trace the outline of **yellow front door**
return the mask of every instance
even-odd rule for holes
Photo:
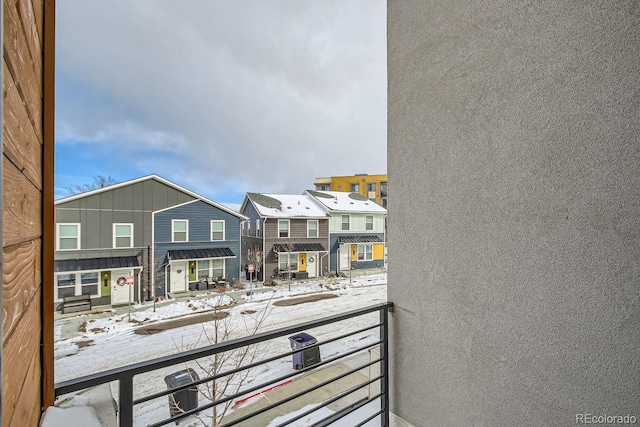
[[[306,253],[299,253],[299,265],[298,267],[299,271],[303,272],[306,271]]]

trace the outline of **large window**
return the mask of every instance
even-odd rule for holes
[[[211,240],[214,241],[220,241],[225,240],[225,221],[223,220],[212,220],[211,223]]]
[[[290,237],[289,229],[290,225],[290,224],[289,220],[278,220],[278,236],[281,238],[286,238]]]
[[[357,184],[350,184],[350,188],[351,192],[359,192],[360,186],[359,188],[359,184],[355,183]]]
[[[350,230],[350,215],[341,215],[341,229],[346,231]]]
[[[366,215],[365,218],[365,229],[368,230],[374,230],[373,215]]]
[[[80,224],[59,223],[57,226],[57,250],[76,250],[80,249]]]
[[[81,294],[98,295],[98,289],[99,277],[98,272],[93,272],[89,273],[81,273]]]
[[[188,242],[188,220],[183,220],[174,219],[172,222],[172,242]]]
[[[71,296],[75,295],[75,274],[61,274],[56,276],[57,278],[57,299],[61,299],[66,296]]]
[[[219,278],[225,278],[225,259],[214,259],[210,260],[201,260],[197,262],[197,280],[205,279],[209,277],[214,279]]]
[[[279,270],[284,271],[298,271],[298,254],[292,253],[279,253]]]
[[[376,184],[375,182],[373,183],[367,183],[367,191],[370,192],[375,192],[376,190]]]
[[[372,260],[373,256],[372,245],[368,244],[366,245],[358,245],[358,260],[361,261]]]
[[[318,236],[318,220],[308,220],[307,223],[307,237],[312,238],[317,238]]]
[[[113,223],[113,248],[133,248],[133,224],[125,224]]]

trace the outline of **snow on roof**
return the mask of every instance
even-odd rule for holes
[[[314,191],[308,190],[307,193],[314,197],[317,201],[323,205],[328,209],[334,211],[345,211],[377,213],[387,213],[386,209],[374,202],[357,193],[329,191]]]
[[[248,196],[254,204],[260,215],[267,217],[281,217],[285,218],[294,217],[310,217],[314,218],[327,217],[327,214],[306,195],[267,194],[255,193],[250,193]]]

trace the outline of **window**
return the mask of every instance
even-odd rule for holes
[[[278,236],[281,238],[288,238],[289,236],[289,227],[290,225],[289,220],[278,220]]]
[[[199,260],[197,263],[197,280],[201,280],[210,277],[214,279],[220,277],[225,278],[225,259],[213,259],[211,260]]]
[[[279,270],[284,271],[298,271],[298,254],[292,253],[279,253]]]
[[[70,224],[59,223],[57,226],[57,250],[75,250],[80,249],[80,224]]]
[[[188,242],[188,220],[172,220],[172,242]]]
[[[382,208],[383,206],[386,210],[387,206],[387,199],[385,198],[386,199],[382,199]]]
[[[341,229],[346,231],[350,230],[350,215],[342,215],[341,218],[341,225],[342,223]]]
[[[372,260],[373,258],[372,245],[368,244],[370,245],[358,245],[358,260],[361,261],[368,260]]]
[[[98,272],[93,272],[89,273],[81,273],[81,293],[84,294],[94,295],[98,295],[98,283],[99,281]]]
[[[308,220],[307,223],[307,237],[311,238],[315,238],[318,237],[318,220]]]
[[[75,295],[75,274],[61,274],[56,276],[57,278],[57,298],[61,299],[66,296],[71,296]]]
[[[210,277],[209,260],[204,260],[202,261],[198,261],[197,264],[197,280],[201,280]]]
[[[211,223],[211,240],[214,241],[218,241],[225,240],[225,221],[223,220],[212,220]]]
[[[331,186],[329,185],[323,184],[325,185],[317,185],[317,191],[331,191]]]
[[[256,237],[261,237],[260,232],[260,219],[256,219],[255,221],[256,227]]]
[[[373,215],[366,215],[365,218],[365,229],[368,230],[374,230]]]
[[[113,248],[133,248],[133,224],[123,224],[113,223]]]
[[[376,190],[376,184],[375,182],[373,183],[367,183],[367,188],[368,192],[375,192]]]
[[[382,198],[387,196],[387,183],[385,182],[381,182],[380,185],[380,190]]]
[[[355,184],[351,184],[350,186],[351,192],[359,192],[359,184],[357,183]]]

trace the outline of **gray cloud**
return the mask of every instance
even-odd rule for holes
[[[170,157],[137,160],[139,168],[171,178],[174,173],[195,187],[234,186],[252,191],[299,192],[312,186],[314,177],[359,173],[384,173],[386,169],[386,6],[385,0],[283,1],[180,1],[158,0],[115,1],[57,0],[57,75],[64,83],[58,92],[57,121],[58,140],[116,141],[157,149],[175,141],[173,150],[180,151],[179,160],[172,162]]]

